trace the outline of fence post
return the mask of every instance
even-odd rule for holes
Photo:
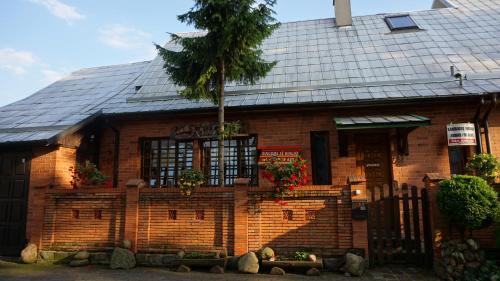
[[[124,239],[130,241],[132,245],[131,250],[132,252],[137,253],[137,242],[138,222],[139,200],[139,196],[140,188],[144,187],[145,185],[144,181],[139,179],[134,179],[128,181],[126,185],[126,193],[125,216],[125,224]]]
[[[248,187],[251,180],[244,178],[240,178],[235,180],[234,187],[234,255],[239,256],[248,253]]]
[[[424,176],[423,182],[425,183],[425,187],[427,191],[428,199],[428,210],[429,218],[430,232],[432,236],[432,240],[433,256],[435,260],[440,258],[440,244],[443,236],[443,232],[446,232],[447,225],[446,221],[439,211],[437,203],[437,193],[439,189],[439,182],[446,179],[446,177],[440,174],[436,173],[429,173]]]
[[[347,182],[349,189],[351,198],[352,206],[352,212],[351,216],[352,226],[352,244],[353,248],[360,249],[364,249],[365,258],[369,259],[369,247],[368,228],[367,205],[368,201],[366,183],[366,178],[363,176],[349,176]]]

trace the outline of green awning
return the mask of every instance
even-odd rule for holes
[[[431,121],[429,118],[421,116],[409,114],[410,115],[400,115],[378,116],[345,117],[339,117],[333,118],[336,124],[337,130],[348,130],[365,129],[388,128],[406,128],[427,126],[431,125]]]

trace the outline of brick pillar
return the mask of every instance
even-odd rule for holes
[[[247,253],[249,248],[248,245],[248,187],[250,180],[243,178],[241,179],[236,179],[234,185],[234,255],[239,256]]]
[[[366,180],[364,176],[349,176],[347,183],[348,184],[351,197],[353,213],[357,215],[351,214],[352,222],[353,248],[360,249],[364,249],[365,257],[368,258],[369,256],[368,231],[368,224],[367,217],[362,217],[365,212],[367,215],[367,204],[368,200],[367,195]]]
[[[440,247],[441,241],[443,237],[443,233],[447,233],[448,224],[445,219],[440,213],[437,203],[437,193],[439,189],[439,182],[446,179],[446,177],[440,174],[436,173],[428,173],[424,178],[425,187],[427,190],[429,206],[429,217],[430,226],[432,237],[433,255],[434,259],[440,259]]]
[[[130,241],[132,245],[131,251],[137,254],[137,243],[138,221],[139,199],[140,188],[144,187],[145,185],[144,181],[139,179],[129,180],[126,185],[126,194],[125,217],[125,224],[124,239]]]
[[[45,209],[45,201],[47,186],[41,186],[39,187],[32,187],[29,193],[29,201],[27,225],[26,233],[28,242],[33,243],[37,245],[39,249],[41,249],[42,243],[42,238],[43,228]]]

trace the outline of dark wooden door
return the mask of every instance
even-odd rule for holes
[[[368,189],[372,189],[376,186],[380,187],[385,184],[389,184],[392,182],[391,178],[389,146],[388,137],[386,134],[360,134],[356,136],[356,163],[359,176],[360,175],[365,175]]]
[[[329,132],[311,132],[311,143],[312,165],[312,169],[313,185],[328,185],[332,184],[331,179],[330,157]]]
[[[0,153],[0,246],[0,256],[15,256],[19,255],[26,242],[26,232],[27,202],[30,168],[30,160],[27,153]]]

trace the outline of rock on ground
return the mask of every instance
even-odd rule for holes
[[[317,259],[316,255],[313,254],[309,254],[308,256],[308,260],[314,262],[318,261],[317,260]]]
[[[349,273],[354,276],[361,276],[364,274],[366,265],[364,258],[351,253],[347,253],[346,256],[346,263],[343,268],[343,271]]]
[[[250,252],[246,254],[242,256],[241,256],[238,262],[238,269],[240,272],[247,273],[251,273],[255,274],[258,273],[259,269],[259,261],[255,253],[254,252]]]
[[[130,240],[125,240],[123,241],[122,242],[121,248],[122,246],[122,248],[130,250],[132,246],[132,244]]]
[[[75,259],[77,260],[72,260],[69,264],[69,266],[73,267],[77,267],[89,265],[89,260],[87,259]]]
[[[271,275],[285,275],[285,270],[281,269],[283,268],[277,267],[273,267],[270,272]]]
[[[32,243],[30,243],[22,250],[21,255],[21,259],[23,263],[30,264],[34,263],[37,261],[38,253],[38,249],[36,245]]]
[[[85,260],[89,258],[90,256],[89,252],[85,251],[81,251],[77,253],[73,258],[75,260]]]
[[[177,272],[188,273],[191,271],[190,267],[189,267],[185,265],[180,265],[177,270]]]
[[[319,270],[316,268],[309,268],[311,269],[307,270],[306,275],[309,276],[320,276],[321,274],[320,270]]]
[[[330,271],[335,272],[340,271],[343,266],[344,266],[345,262],[345,258],[343,255],[342,257],[328,258],[323,259],[323,263],[325,268]]]
[[[267,260],[274,256],[274,252],[271,248],[267,247],[266,247],[260,250],[262,251],[259,252],[261,260]]]
[[[217,265],[213,266],[210,270],[210,273],[219,274],[224,274],[224,268],[220,267],[222,266]]]
[[[136,262],[134,254],[130,251],[126,249],[120,248],[115,248],[112,254],[110,264],[110,268],[113,269],[125,269],[127,270],[135,267],[136,266]]]

